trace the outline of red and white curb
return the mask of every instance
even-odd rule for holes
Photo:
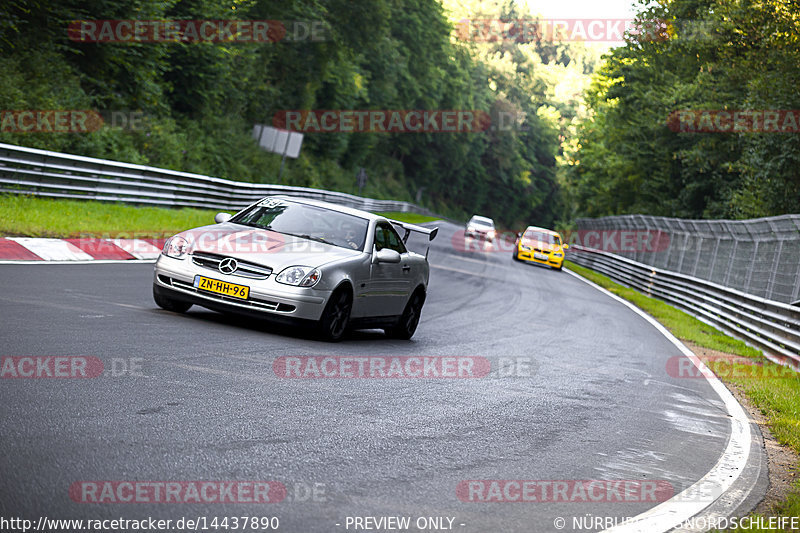
[[[165,239],[113,239],[91,238],[60,239],[50,238],[8,237],[0,239],[0,263],[17,262],[42,262],[46,261],[65,262],[155,260],[161,252]]]

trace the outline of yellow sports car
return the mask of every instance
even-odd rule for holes
[[[569,245],[562,242],[560,234],[551,230],[530,226],[522,233],[518,234],[514,247],[513,258],[519,261],[526,261],[546,265],[560,271],[562,268],[564,257],[564,250],[568,249]]]

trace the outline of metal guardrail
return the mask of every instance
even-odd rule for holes
[[[134,164],[79,156],[0,143],[0,193],[22,193],[55,198],[87,199],[159,206],[238,210],[268,195],[281,194],[321,200],[369,211],[391,211],[415,213],[432,216],[438,216],[429,210],[408,202],[370,199],[344,193],[301,187],[243,182]]]
[[[603,274],[620,283],[667,302],[689,313],[704,322],[761,349],[767,358],[777,363],[789,366],[800,373],[800,307],[766,299],[691,276],[658,268],[614,254],[573,244],[567,253],[569,260]]]

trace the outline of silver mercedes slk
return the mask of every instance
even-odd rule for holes
[[[233,216],[222,212],[215,217],[216,224],[185,231],[168,239],[155,265],[153,293],[156,304],[170,311],[185,312],[194,304],[218,311],[253,314],[276,321],[313,324],[323,338],[334,341],[341,339],[347,329],[382,328],[392,338],[410,339],[416,330],[426,295],[429,276],[428,256],[410,251],[406,245],[412,231],[427,236],[429,243],[439,230],[390,220],[368,212],[319,201],[273,195],[256,202]]]

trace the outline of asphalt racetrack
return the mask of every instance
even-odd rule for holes
[[[463,533],[576,531],[572,517],[632,517],[658,504],[663,492],[619,499],[607,491],[599,500],[574,493],[576,480],[647,481],[676,495],[711,470],[727,445],[730,428],[723,404],[706,380],[675,377],[667,370],[669,359],[681,352],[638,314],[567,273],[512,261],[510,254],[459,250],[456,226],[444,223],[430,253],[431,279],[419,329],[411,341],[389,340],[379,331],[356,332],[335,345],[314,340],[302,332],[193,307],[185,316],[158,309],[151,298],[152,263],[0,265],[0,356],[91,356],[103,362],[103,375],[89,379],[0,379],[0,515],[29,518],[98,519],[184,518],[278,517],[278,530],[292,533],[363,531],[353,517],[410,517],[410,531],[455,530]],[[287,379],[276,375],[272,365],[279,356],[336,356],[482,357],[491,362],[491,374],[469,379]],[[94,502],[85,482],[124,482],[197,482],[272,481],[286,489],[277,503],[230,503],[183,501]],[[501,488],[508,479],[568,483],[569,491],[561,496],[539,492],[533,501],[490,501],[492,481]],[[388,521],[370,530],[390,531]],[[514,490],[499,499],[514,500]]]

